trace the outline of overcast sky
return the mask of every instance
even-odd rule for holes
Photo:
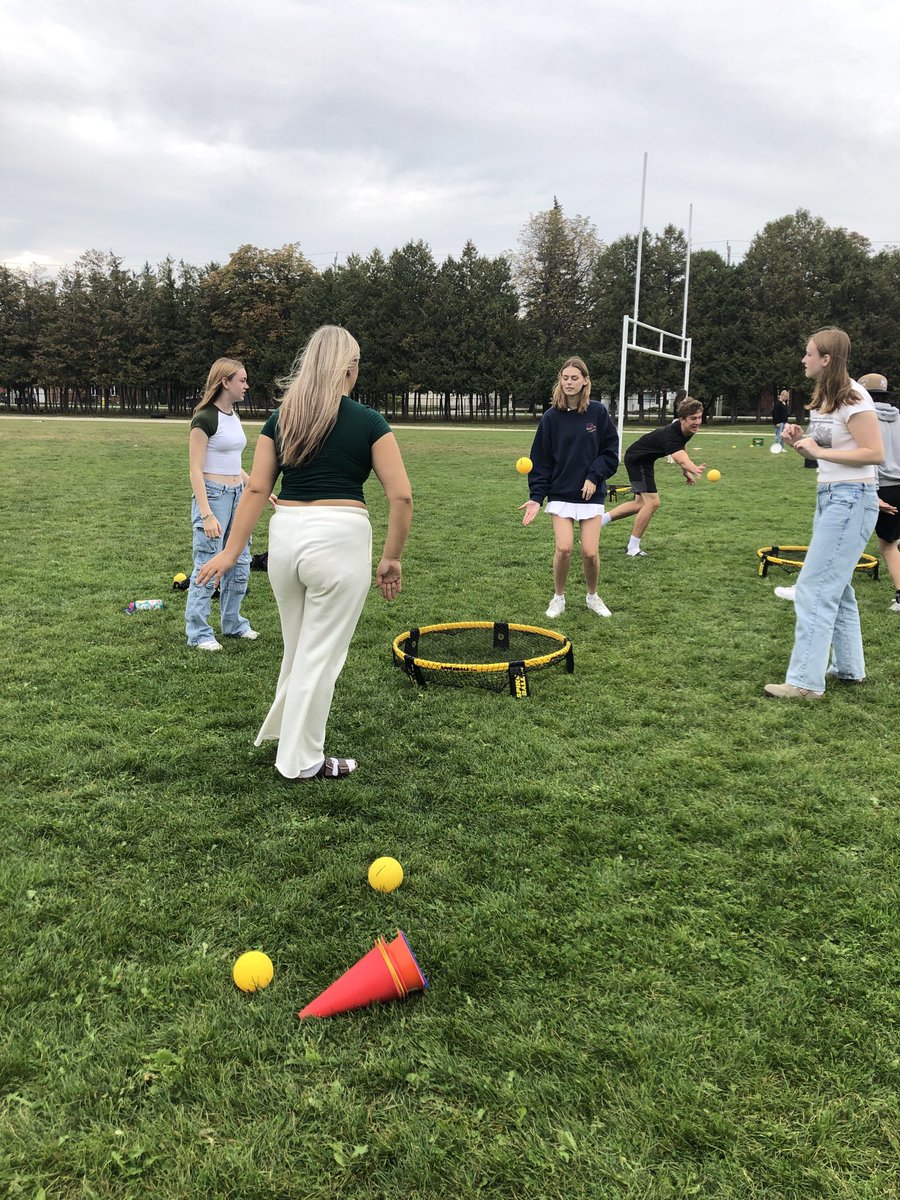
[[[0,0],[0,262],[69,263],[86,249],[114,250],[131,267],[169,255],[197,265],[224,260],[242,243],[271,248],[296,241],[317,266],[424,238],[439,261],[471,239],[487,255],[511,251],[529,215],[549,208],[556,194],[567,214],[589,216],[606,242],[638,228],[643,152],[649,152],[646,226],[657,233],[670,221],[684,228],[693,203],[693,243],[740,256],[765,223],[803,207],[878,244],[900,244],[900,2],[894,0],[341,0]]]

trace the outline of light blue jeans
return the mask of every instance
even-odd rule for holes
[[[866,675],[858,608],[852,584],[853,571],[874,529],[879,511],[875,484],[852,483],[818,485],[812,537],[796,586],[795,607],[796,620],[794,645],[786,677],[786,683],[816,692],[825,691],[826,674],[846,679],[862,680]],[[828,666],[830,650],[833,662]]]
[[[775,425],[774,432],[774,442],[780,445],[783,445],[783,432],[787,422],[782,422]]]
[[[209,505],[221,528],[221,536],[215,539],[206,535],[196,499],[192,500],[193,555],[194,567],[190,581],[185,613],[187,643],[193,645],[216,638],[209,621],[210,608],[215,586],[213,581],[199,586],[196,581],[197,570],[222,549],[230,531],[236,509],[243,491],[243,485],[231,486],[206,480],[205,484]],[[220,588],[220,617],[223,636],[239,636],[251,628],[250,623],[240,612],[240,606],[248,588],[251,556],[249,541],[233,568],[222,576]]]

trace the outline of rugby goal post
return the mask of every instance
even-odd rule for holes
[[[690,274],[692,219],[692,204],[689,208],[682,327],[680,334],[658,328],[639,320],[639,310],[647,166],[648,154],[644,152],[642,190],[633,315],[624,314],[623,319],[617,423],[621,459],[623,455],[622,444],[627,402],[626,395],[626,372],[629,349],[635,352],[684,363],[683,386],[686,392],[689,388],[691,357],[691,339],[687,335],[687,320]],[[655,335],[655,346],[638,343],[639,331]]]

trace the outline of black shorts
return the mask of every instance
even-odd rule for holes
[[[892,514],[880,510],[875,528],[876,535],[883,540],[890,543],[900,540],[900,512]],[[877,489],[879,498],[900,509],[900,485],[893,485]]]
[[[631,490],[636,495],[644,493],[656,493],[658,490],[655,479],[654,469],[655,459],[639,458],[630,461],[626,451],[624,463],[629,479]]]

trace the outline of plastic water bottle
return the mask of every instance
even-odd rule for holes
[[[157,611],[165,608],[165,602],[160,599],[146,599],[130,602],[124,611],[130,615],[138,611]]]

